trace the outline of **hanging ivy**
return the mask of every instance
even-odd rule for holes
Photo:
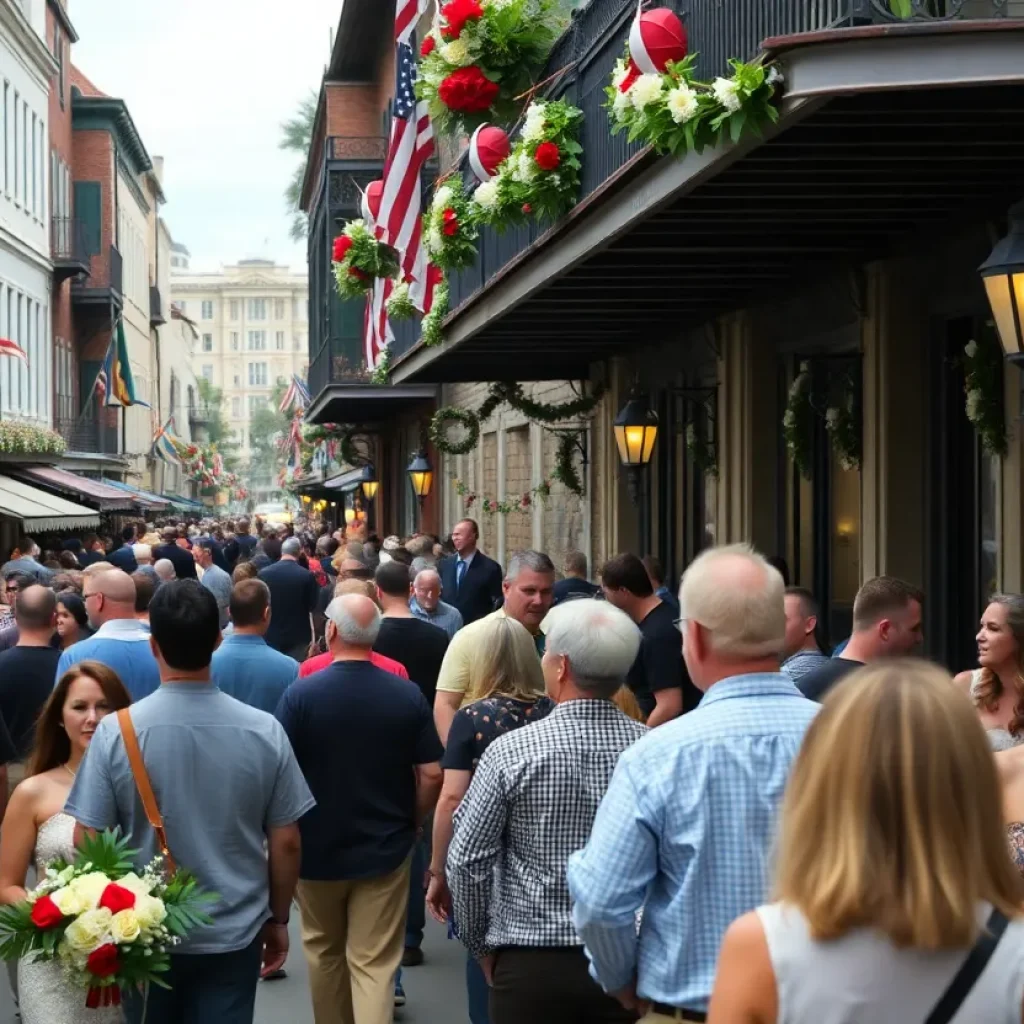
[[[583,483],[575,466],[576,436],[572,434],[563,434],[560,438],[556,454],[555,467],[552,473],[552,479],[558,480],[571,492],[577,495],[583,495]]]

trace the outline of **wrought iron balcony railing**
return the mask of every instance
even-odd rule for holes
[[[342,160],[369,161],[382,161],[386,158],[387,146],[387,139],[383,137],[348,137],[330,136],[327,141],[327,159]]]

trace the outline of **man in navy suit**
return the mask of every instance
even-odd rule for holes
[[[444,600],[458,609],[466,625],[491,613],[502,601],[503,572],[499,564],[478,550],[479,530],[477,523],[471,519],[463,519],[456,524],[452,532],[452,541],[457,553],[456,557],[443,559],[438,567]]]

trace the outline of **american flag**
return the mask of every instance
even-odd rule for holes
[[[0,337],[0,355],[10,356],[19,359],[28,367],[28,357],[24,350],[14,341],[6,338]]]
[[[408,43],[414,30],[417,20],[426,10],[429,5],[429,0],[398,0],[396,10],[395,32],[397,43]]]
[[[301,411],[309,407],[310,401],[310,394],[306,385],[297,374],[293,374],[291,381],[279,405],[279,412],[286,413],[294,407]]]
[[[376,367],[384,350],[394,339],[387,313],[386,304],[393,291],[394,285],[391,279],[383,279],[377,278],[367,300],[364,323],[364,342],[366,366],[371,370]]]

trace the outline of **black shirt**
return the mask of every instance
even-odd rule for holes
[[[526,701],[500,695],[476,701],[457,711],[452,722],[441,766],[446,769],[474,771],[485,750],[495,740],[504,734],[546,717],[556,706],[550,698],[543,696],[534,701]]]
[[[138,567],[132,545],[128,544],[123,545],[110,553],[107,560],[112,564],[129,574],[134,573]]]
[[[271,613],[269,626],[265,636],[266,642],[276,650],[286,653],[311,640],[310,614],[315,609],[320,590],[312,573],[291,559],[283,559],[259,571],[259,578],[267,584],[271,593]]]
[[[584,579],[577,577],[567,577],[556,582],[553,588],[553,606],[558,604],[570,598],[594,598],[600,591],[600,587]]]
[[[197,579],[194,558],[190,552],[180,547],[175,543],[161,545],[153,550],[153,557],[154,563],[161,559],[167,559],[173,564],[177,578],[181,579],[188,578]]]
[[[62,652],[55,647],[37,647],[17,646],[0,653],[0,713],[15,747],[17,761],[25,759],[32,749],[36,722],[42,709],[54,688],[58,663]]]
[[[336,662],[324,670],[291,684],[275,711],[291,741],[297,759],[317,803],[299,822],[302,848],[300,878],[311,880],[336,880],[380,877],[396,870],[410,853],[415,839],[415,766],[439,761],[443,752],[433,721],[432,710],[416,686],[366,662]]]
[[[627,682],[645,716],[649,716],[656,706],[655,692],[674,687],[682,688],[683,713],[696,707],[702,695],[690,680],[683,661],[681,635],[674,624],[674,614],[668,604],[661,602],[638,624],[642,637],[639,653],[627,677]]]
[[[427,701],[432,707],[442,662],[447,649],[449,640],[445,631],[434,625],[413,617],[405,618],[384,617],[373,649],[378,653],[397,661],[405,667],[409,675],[409,680],[417,684]]]
[[[820,667],[808,673],[799,679],[796,684],[805,697],[820,703],[831,688],[853,671],[864,666],[863,662],[853,660],[842,657],[833,657]]]

